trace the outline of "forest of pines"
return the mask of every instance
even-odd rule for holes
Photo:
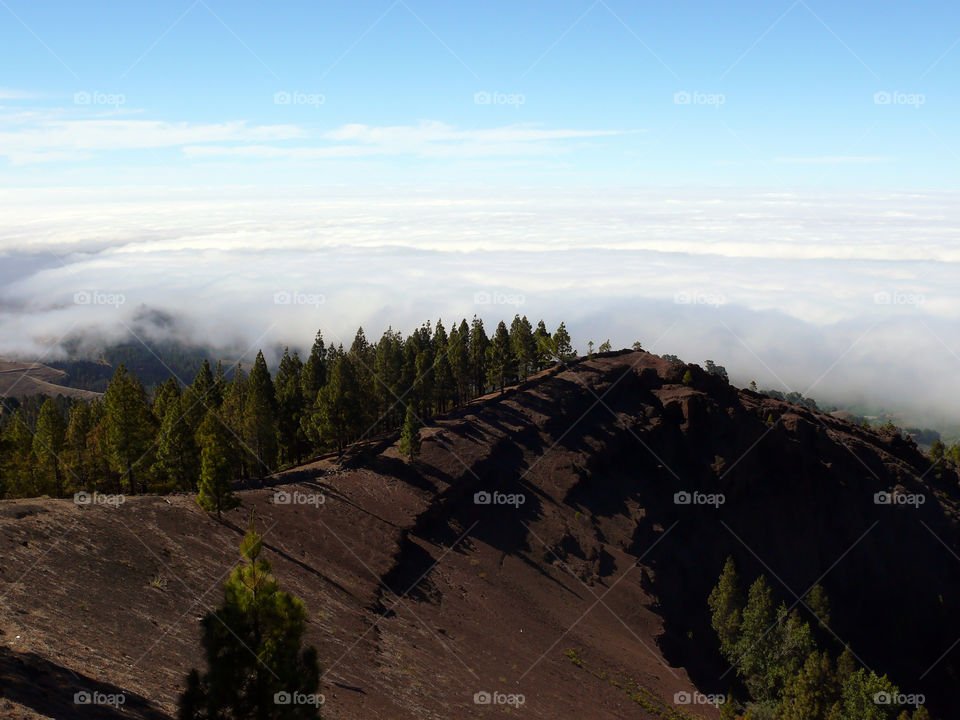
[[[229,489],[233,481],[264,476],[324,452],[342,451],[347,444],[395,432],[403,426],[407,453],[414,454],[409,435],[437,414],[576,356],[563,322],[551,335],[540,320],[536,327],[518,314],[508,328],[502,320],[489,337],[479,317],[446,330],[442,322],[424,324],[406,338],[390,328],[373,344],[359,328],[349,349],[326,345],[319,331],[306,361],[286,349],[273,378],[261,351],[251,366],[214,367],[205,359],[189,385],[174,376],[150,391],[122,365],[118,366],[102,398],[89,402],[58,397],[25,402],[19,408],[6,399],[0,436],[0,497],[68,496],[78,492],[126,493],[195,491],[206,509],[218,512],[229,508]]]

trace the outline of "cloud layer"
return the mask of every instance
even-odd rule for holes
[[[5,225],[0,230],[0,313],[1,353],[56,354],[63,334],[98,331],[119,334],[132,326],[134,312],[144,306],[172,313],[188,339],[201,342],[306,345],[318,327],[332,340],[348,342],[359,323],[375,336],[389,324],[408,330],[424,319],[442,316],[448,322],[477,313],[491,321],[520,312],[555,323],[566,319],[581,350],[589,339],[625,346],[638,339],[653,349],[700,361],[708,357],[726,365],[741,382],[806,391],[815,397],[898,406],[914,413],[960,420],[952,399],[960,395],[960,287],[958,283],[960,203],[944,194],[800,194],[734,191],[540,190],[278,189],[115,189],[111,190],[0,190]]]

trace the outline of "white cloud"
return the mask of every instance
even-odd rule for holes
[[[657,349],[700,361],[711,356],[741,379],[779,388],[777,375],[793,389],[806,390],[858,337],[863,337],[811,392],[818,399],[868,397],[960,420],[951,399],[960,393],[956,338],[960,336],[960,289],[958,285],[960,202],[950,193],[789,193],[572,188],[566,190],[358,188],[132,188],[0,190],[0,337],[5,338],[0,353],[22,348],[35,354],[74,323],[120,329],[139,305],[168,310],[190,320],[194,340],[307,343],[319,326],[334,340],[347,342],[359,323],[375,336],[389,324],[405,329],[440,314],[448,322],[477,312],[492,321],[520,312],[555,323],[566,319],[582,349],[588,339],[626,345],[639,338],[648,344],[673,325]],[[72,293],[84,290],[125,295],[121,308],[74,305]],[[280,290],[325,296],[325,304],[277,306],[272,297]],[[523,305],[474,305],[478,291],[523,296]]]
[[[5,88],[0,87],[0,100],[38,99],[44,97],[44,94],[33,91]]]
[[[774,162],[786,164],[870,164],[890,162],[892,158],[876,156],[820,156],[818,157],[780,157],[774,158]]]
[[[568,148],[569,143],[636,132],[598,129],[551,129],[523,123],[485,129],[460,129],[432,120],[413,125],[379,127],[353,123],[326,130],[312,130],[293,124],[258,125],[242,121],[211,123],[172,122],[132,118],[138,111],[124,107],[83,106],[56,110],[21,109],[0,111],[0,157],[7,157],[13,165],[91,160],[109,152],[181,148],[187,157],[277,160],[311,160],[409,154],[438,158],[507,157],[511,156],[557,154]],[[297,146],[285,144],[297,140]]]
[[[8,117],[0,117],[0,156],[5,156],[15,164],[25,164],[30,162],[89,158],[92,154],[114,151],[152,149],[183,146],[197,143],[258,142],[297,139],[305,136],[305,131],[295,125],[253,125],[243,122],[203,123],[175,123],[147,120],[104,118],[79,119],[19,113]]]

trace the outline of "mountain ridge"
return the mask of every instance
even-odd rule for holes
[[[236,544],[250,510],[256,511],[279,582],[305,600],[310,620],[306,637],[320,649],[327,718],[480,716],[503,708],[474,704],[476,693],[523,694],[522,713],[543,718],[587,712],[596,718],[720,717],[712,705],[676,705],[677,693],[725,693],[731,683],[709,627],[706,597],[729,554],[750,578],[766,572],[787,601],[820,579],[834,604],[835,631],[869,664],[943,708],[953,666],[949,657],[920,682],[916,679],[959,635],[960,563],[947,552],[957,546],[957,477],[953,468],[932,469],[916,445],[896,434],[871,430],[733,386],[699,368],[638,351],[607,353],[549,370],[504,393],[485,396],[442,416],[424,430],[421,456],[411,464],[399,455],[392,437],[353,448],[341,463],[329,457],[273,476],[269,486],[240,492],[244,504],[221,524],[203,514],[188,495],[130,497],[117,509],[41,498],[0,503],[0,548],[9,561],[0,574],[4,603],[2,674],[31,660],[78,672],[96,666],[98,682],[127,689],[150,706],[128,707],[124,717],[170,716],[187,670],[199,662],[199,629],[192,617],[219,600],[219,582],[237,560]],[[37,693],[20,686],[12,700],[37,712],[70,707],[63,693]],[[875,504],[874,493],[896,491],[929,495],[923,505]],[[888,621],[893,606],[917,621],[872,638],[868,625]],[[724,496],[718,506],[677,502],[677,492]],[[279,491],[325,498],[315,504],[276,503]],[[934,594],[925,591],[931,576],[941,580]],[[64,639],[59,622],[71,622],[72,636]],[[100,615],[125,618],[119,628]],[[515,502],[497,505],[494,491]],[[491,503],[476,502],[481,492],[491,493]]]

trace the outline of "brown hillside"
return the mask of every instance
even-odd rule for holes
[[[84,400],[88,400],[101,396],[97,392],[67,387],[59,384],[65,376],[65,372],[39,363],[15,362],[0,360],[0,397],[13,397],[20,398],[38,395],[46,395],[52,397],[59,395]]]
[[[675,705],[676,692],[725,692],[730,683],[709,631],[706,598],[729,554],[749,580],[763,572],[788,604],[819,580],[834,604],[830,633],[851,644],[863,662],[897,682],[905,692],[927,692],[931,706],[949,707],[956,654],[937,660],[960,635],[960,561],[956,557],[957,477],[948,471],[929,472],[926,458],[909,442],[736,388],[692,365],[693,384],[681,383],[686,367],[643,352],[611,353],[545,374],[504,395],[482,399],[449,414],[424,431],[422,455],[412,466],[388,443],[363,449],[339,467],[321,461],[274,477],[277,487],[243,491],[243,505],[220,524],[200,511],[190,496],[130,498],[117,509],[48,499],[4,501],[0,507],[0,673],[7,710],[53,717],[171,717],[186,672],[200,661],[198,618],[221,600],[220,584],[238,559],[237,544],[254,509],[280,584],[303,599],[310,615],[309,640],[320,649],[327,719],[489,717],[502,713],[535,718],[718,718],[711,705]],[[123,714],[73,705],[73,693],[80,689],[127,693]],[[874,493],[896,489],[926,496],[920,507],[874,504]],[[522,709],[474,703],[476,692],[522,693]],[[725,494],[721,507],[674,503],[681,491]],[[276,504],[277,491],[324,494],[323,505]],[[524,495],[521,506],[475,504],[475,492]]]

